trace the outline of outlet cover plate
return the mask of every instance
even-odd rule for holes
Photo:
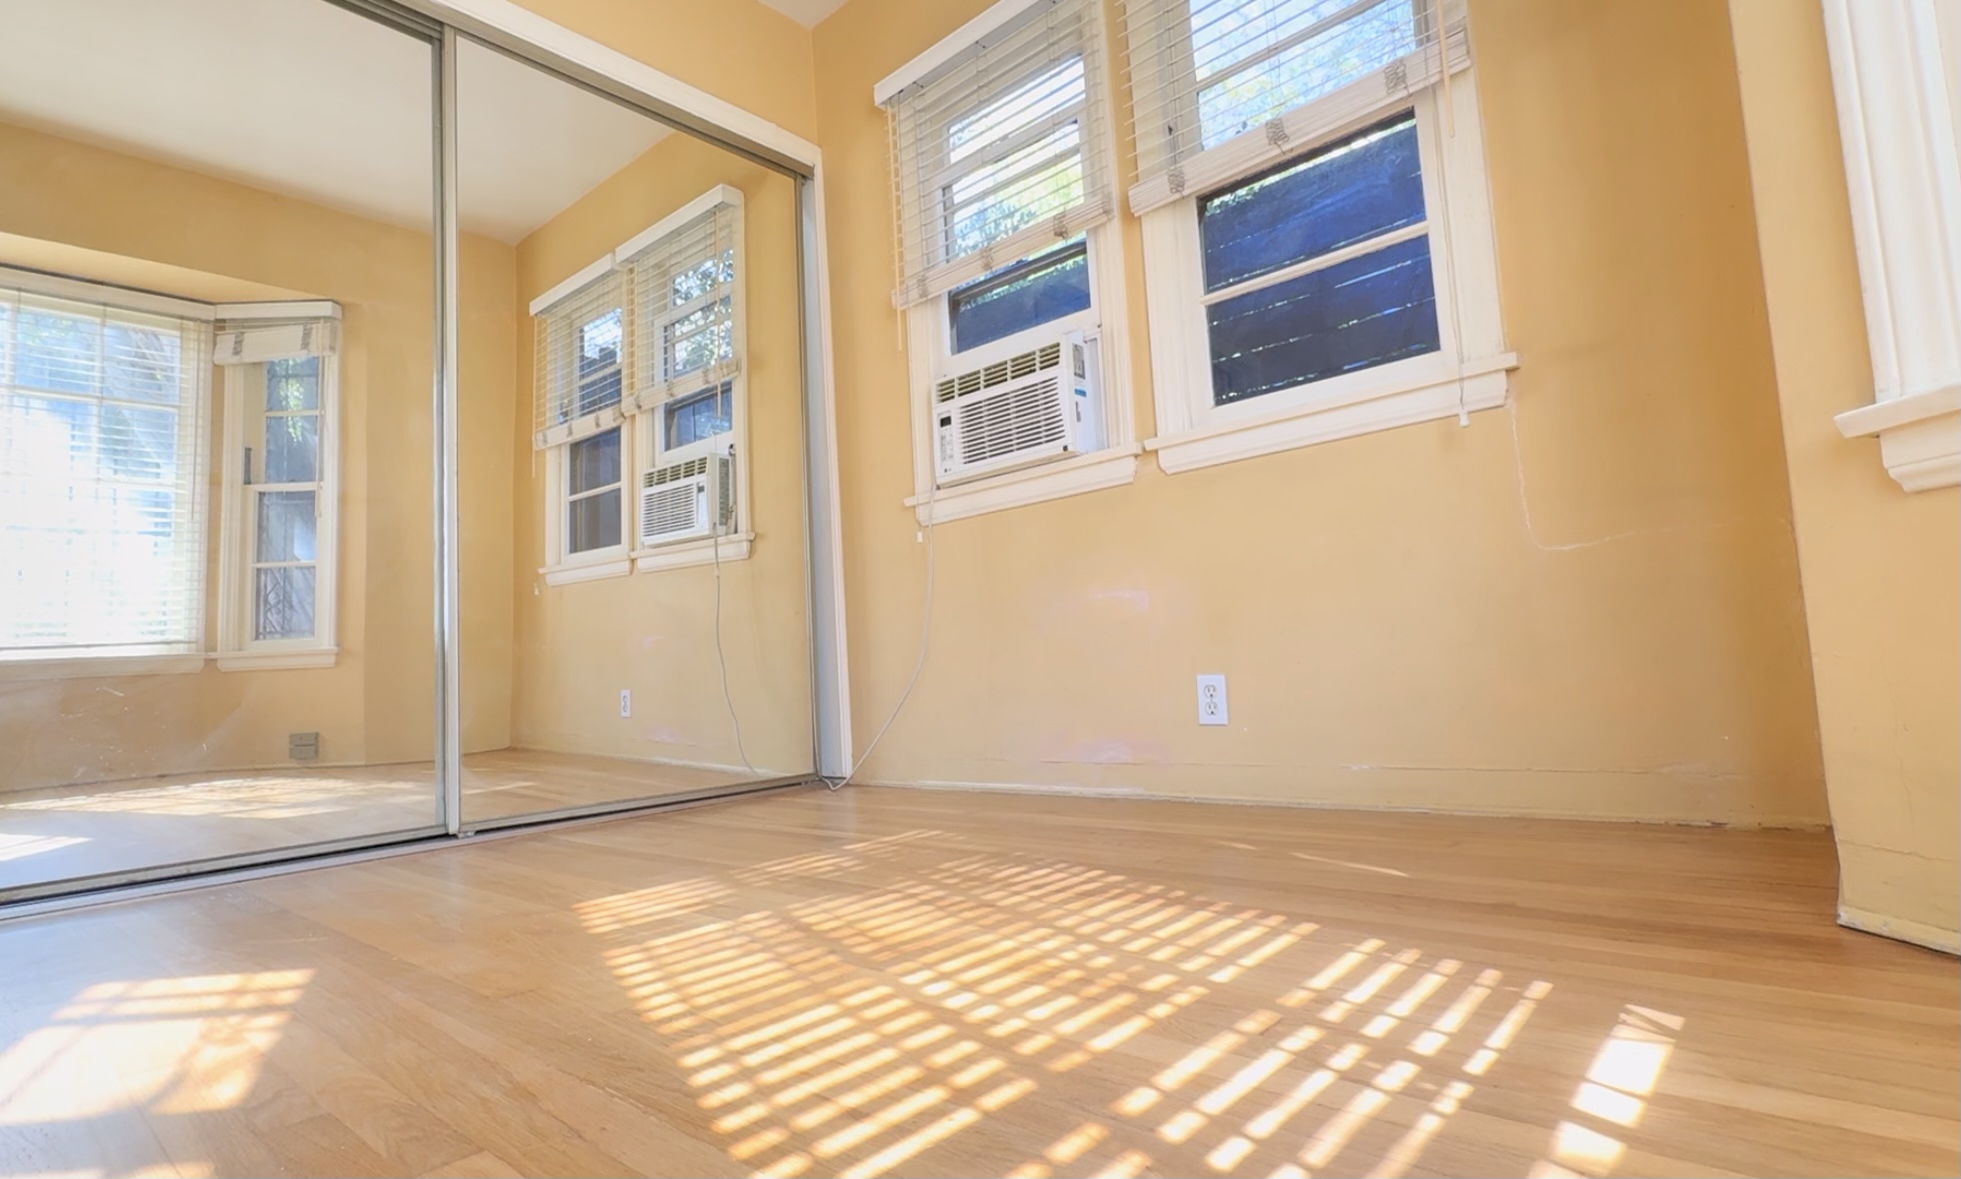
[[[1198,713],[1198,724],[1203,725],[1225,726],[1229,724],[1226,678],[1223,674],[1199,674],[1196,678]]]

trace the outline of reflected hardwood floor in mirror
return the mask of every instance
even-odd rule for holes
[[[427,762],[389,765],[204,772],[0,793],[0,888],[412,829],[436,823],[432,767]],[[744,773],[568,753],[504,750],[465,756],[463,791],[466,823],[598,803],[692,792],[752,780]]]
[[[783,793],[0,925],[0,1171],[96,1175],[1319,1175],[1956,1174],[1958,977],[1953,959],[1833,926],[1833,851],[1826,835],[851,788]]]

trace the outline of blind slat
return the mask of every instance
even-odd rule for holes
[[[735,205],[719,204],[625,260],[633,330],[629,409],[646,409],[736,376],[743,351],[738,337],[737,278],[740,211]]]
[[[1294,151],[1402,102],[1442,77],[1446,57],[1453,71],[1469,64],[1462,0],[1122,0],[1138,177],[1128,196],[1136,214],[1260,171]]]
[[[1038,0],[1028,11],[887,101],[897,229],[895,305],[911,305],[1098,223],[1114,212],[1099,5],[1090,0]]]
[[[209,325],[0,287],[0,655],[201,650],[204,577],[204,467]]]

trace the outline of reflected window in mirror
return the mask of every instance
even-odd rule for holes
[[[295,319],[236,319],[220,322],[214,356],[225,374],[224,426],[226,471],[220,592],[219,663],[224,668],[321,666],[333,662],[339,477],[336,440],[338,396],[337,321],[330,317]]]

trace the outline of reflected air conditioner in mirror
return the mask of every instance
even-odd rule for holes
[[[639,499],[638,530],[639,546],[643,548],[730,532],[734,516],[733,454],[710,454],[657,467],[643,473]]]
[[[1057,457],[1098,449],[1103,444],[1095,339],[1073,331],[1017,355],[937,381],[933,388],[933,420],[937,479],[943,484]]]

